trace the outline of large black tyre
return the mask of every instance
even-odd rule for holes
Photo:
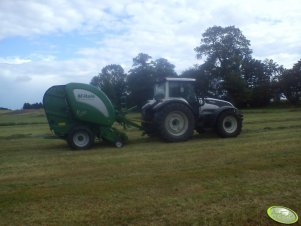
[[[165,106],[161,109],[155,114],[155,121],[158,133],[160,137],[167,141],[172,142],[176,142],[185,141],[189,139],[193,134],[194,127],[195,125],[195,121],[194,116],[190,108],[183,104],[177,103],[172,103]]]
[[[80,126],[70,130],[72,131],[68,134],[67,141],[68,145],[73,149],[78,150],[84,150],[88,149],[93,145],[95,140],[95,136],[94,134],[88,127],[84,126]]]
[[[226,112],[221,113],[217,120],[216,129],[218,135],[224,138],[235,137],[239,135],[241,131],[242,125],[242,121],[237,114],[233,113],[235,112],[226,111]]]
[[[143,127],[143,131],[149,136],[151,137],[156,134],[155,126],[153,122],[153,112],[152,114],[151,110],[145,110],[144,112],[143,110],[141,117],[142,121],[141,126]]]

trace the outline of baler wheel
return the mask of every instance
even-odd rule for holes
[[[124,147],[123,146],[123,142],[119,141],[116,141],[115,143],[115,147],[120,148]]]
[[[68,145],[73,149],[78,150],[82,150],[89,149],[94,143],[95,137],[94,133],[87,127],[85,126],[81,126],[73,129],[72,130],[68,135],[67,140]]]

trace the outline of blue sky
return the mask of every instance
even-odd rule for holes
[[[301,25],[301,0],[255,0],[251,1],[241,0],[204,0],[200,1],[190,0],[168,0],[164,1],[150,0],[146,1],[128,0],[53,0],[49,1],[31,0],[0,0],[0,107],[15,109],[21,109],[24,102],[41,102],[44,93],[51,85],[79,82],[89,83],[93,76],[97,75],[104,66],[113,63],[122,65],[126,71],[130,69],[134,57],[141,52],[151,55],[154,59],[165,58],[175,65],[178,73],[197,63],[202,63],[195,58],[194,48],[199,45],[202,33],[209,27],[214,25],[225,26],[233,25],[239,28],[250,41],[254,57],[262,60],[266,58],[271,59],[290,69],[301,57]]]

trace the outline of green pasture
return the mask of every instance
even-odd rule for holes
[[[130,140],[123,148],[118,149],[109,144],[97,144],[89,151],[71,151],[63,140],[47,139],[51,134],[43,111],[0,111],[0,225],[195,225],[241,226],[270,225],[281,225],[268,218],[266,211],[271,205],[284,205],[296,211],[301,218],[301,108],[281,109],[266,109],[244,110],[243,132],[237,138],[225,139],[220,138],[213,133],[195,134],[192,140],[180,143],[166,143],[154,138],[142,137],[141,132],[135,129],[126,130]],[[129,117],[139,118],[137,114]]]

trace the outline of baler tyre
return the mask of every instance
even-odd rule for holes
[[[95,140],[95,136],[93,132],[87,127],[83,126],[79,127],[74,128],[68,135],[67,140],[67,141],[69,145],[72,149],[79,150],[84,150],[88,149],[93,145]]]
[[[177,103],[167,104],[163,109],[156,113],[155,121],[157,125],[158,130],[160,137],[167,141],[173,142],[185,141],[192,137],[195,124],[194,116],[192,112],[186,105]]]
[[[115,147],[118,148],[122,148],[123,146],[123,142],[119,140],[115,142]]]
[[[241,131],[242,126],[242,122],[238,116],[238,115],[233,112],[223,112],[218,118],[217,123],[217,127],[216,127],[218,135],[224,138],[235,137],[239,135]]]

